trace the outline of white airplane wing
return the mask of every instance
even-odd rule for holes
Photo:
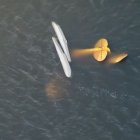
[[[52,25],[54,29],[60,43],[63,49],[64,53],[65,53],[67,58],[70,63],[71,61],[71,59],[68,47],[68,44],[64,34],[60,26],[54,22],[52,22]]]
[[[52,37],[53,42],[55,46],[56,50],[61,62],[64,72],[67,77],[71,77],[71,68],[68,61],[66,56],[63,52],[56,38],[54,37]]]

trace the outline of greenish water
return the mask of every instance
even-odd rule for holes
[[[140,48],[140,1],[136,0],[126,0],[122,1],[118,0],[64,0],[0,0],[0,140],[140,140]],[[73,59],[71,64],[73,75],[72,79],[67,79],[64,74],[51,38],[54,33],[51,24],[52,20],[56,21],[62,28],[68,41],[70,50],[77,48],[85,48],[89,47],[96,42],[99,38],[104,37],[108,39],[111,50],[115,52],[128,52],[129,56],[126,60],[121,63],[114,65],[108,65],[105,63],[98,63],[91,57],[78,61]]]

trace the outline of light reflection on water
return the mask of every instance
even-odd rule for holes
[[[48,98],[51,99],[60,100],[64,98],[65,96],[66,98],[66,91],[63,89],[66,89],[66,86],[62,80],[57,78],[56,78],[49,80],[49,81],[45,86],[45,92]]]

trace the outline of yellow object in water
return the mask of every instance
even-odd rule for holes
[[[95,48],[107,48],[108,47],[108,43],[107,39],[101,38],[103,39],[99,39],[95,45]]]
[[[105,60],[106,56],[107,57],[108,52],[110,52],[110,49],[108,47],[108,41],[107,40],[103,38],[103,39],[98,40],[96,44],[95,43],[95,48],[100,48],[100,50],[93,53],[93,57],[98,61],[102,61]]]
[[[109,57],[108,62],[112,64],[118,63],[119,62],[126,58],[128,55],[127,53],[123,53],[119,54],[115,54]]]
[[[89,49],[76,49],[72,51],[72,56],[75,57],[80,57],[89,55],[94,53],[99,52],[104,50],[105,51],[109,51],[108,48],[103,48],[105,49],[99,48],[93,48]]]
[[[88,49],[77,49],[72,51],[72,56],[75,57],[80,57],[89,55],[93,55],[93,56],[95,59],[96,60],[100,62],[105,60],[109,52],[110,54],[111,52],[109,46],[108,48],[108,43],[107,39],[101,38],[103,39],[99,39],[95,45],[94,48]],[[107,60],[107,62],[113,64],[117,63],[121,61],[129,55],[127,53],[123,53],[121,54],[111,54]]]
[[[97,61],[103,61],[106,57],[108,52],[110,52],[110,49],[108,47],[108,41],[107,40],[103,38],[103,39],[98,40],[97,43],[96,43],[94,48],[88,49],[77,49],[72,52],[72,56],[75,57],[79,57],[86,56],[92,54]]]

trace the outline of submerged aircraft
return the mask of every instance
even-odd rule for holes
[[[52,37],[52,40],[54,44],[58,55],[62,65],[64,72],[66,76],[67,77],[71,77],[72,73],[71,68],[69,62],[71,62],[71,59],[68,47],[68,44],[64,34],[61,28],[58,24],[53,21],[52,24],[53,27],[55,32],[58,39],[57,39],[54,37]],[[72,56],[74,57],[78,57],[90,55],[93,55],[94,59],[100,62],[105,60],[106,59],[108,54],[111,52],[109,46],[108,48],[108,43],[107,39],[102,38],[97,41],[93,48],[87,49],[77,49],[72,51]],[[120,54],[111,56],[113,54],[109,55],[109,60],[108,58],[107,62],[114,64],[112,63],[117,63],[121,61],[129,55],[127,53],[124,53]]]
[[[56,38],[54,37],[52,37],[53,42],[55,46],[56,50],[61,62],[64,72],[67,77],[71,77],[71,68],[68,61],[66,56],[64,52],[62,50]]]
[[[52,24],[53,27],[58,39],[60,43],[67,58],[70,63],[71,61],[71,59],[68,47],[68,44],[64,34],[62,30],[58,24],[53,21]]]

